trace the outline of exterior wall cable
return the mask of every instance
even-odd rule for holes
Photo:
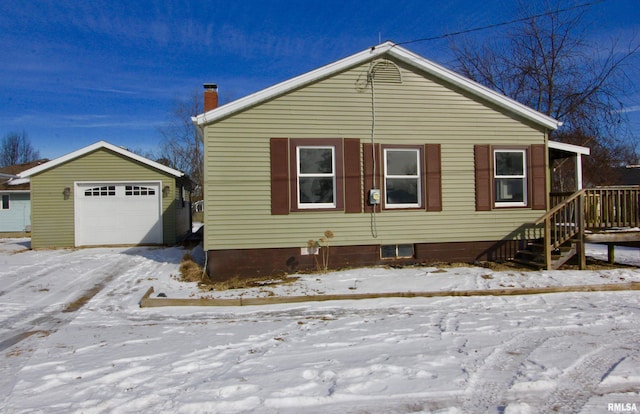
[[[371,97],[372,119],[371,133],[372,161],[372,189],[376,189],[376,181],[377,165],[375,145],[376,114],[375,97],[375,87],[374,83],[375,73],[373,70],[373,62],[370,67],[368,75],[371,85]],[[376,217],[376,204],[372,204],[371,225],[371,233],[374,238],[378,238],[378,233]]]

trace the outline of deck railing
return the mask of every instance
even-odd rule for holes
[[[552,252],[566,242],[579,235],[581,256],[584,257],[584,247],[582,242],[585,229],[601,229],[619,227],[640,227],[640,186],[619,186],[584,189],[571,194],[567,193],[554,193],[550,194],[551,209],[534,224],[538,225],[544,223],[545,245],[545,263],[548,269],[550,265]]]
[[[589,229],[599,229],[617,227],[640,227],[640,186],[621,186],[619,187],[607,187],[588,189],[586,190],[585,211],[585,226]]]

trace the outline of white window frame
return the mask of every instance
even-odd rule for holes
[[[152,187],[138,184],[133,184],[125,183],[125,197],[137,197],[156,196],[156,189]]]
[[[103,185],[99,184],[95,187],[91,188],[85,190],[83,194],[84,197],[116,197],[116,185],[107,185],[109,184]]]
[[[296,148],[296,160],[297,200],[297,207],[300,209],[333,209],[337,208],[337,188],[336,165],[336,150],[335,146],[329,145],[312,145],[308,146],[302,145],[298,145]],[[300,199],[301,188],[300,183],[301,178],[332,178],[333,194],[333,203],[302,203]],[[323,150],[330,149],[332,156],[332,173],[301,173],[300,164],[300,151],[304,149],[314,149]]]
[[[493,172],[494,194],[494,203],[495,207],[526,207],[528,204],[528,198],[527,153],[526,149],[493,149]],[[522,174],[518,175],[498,175],[497,170],[497,153],[518,153],[522,154],[522,159],[523,163]],[[499,179],[520,179],[522,182],[522,187],[523,201],[512,202],[504,201],[498,201],[497,193],[498,195],[497,187]]]
[[[390,209],[406,209],[408,208],[413,209],[422,207],[422,181],[421,177],[422,175],[421,150],[418,148],[399,148],[391,147],[389,148],[384,148],[384,192],[385,208]],[[415,179],[417,187],[417,203],[388,203],[387,184],[387,179]],[[414,152],[416,156],[416,160],[417,170],[415,175],[393,175],[388,173],[387,155],[389,151],[396,152]]]
[[[9,210],[10,208],[11,202],[11,198],[9,194],[4,194],[0,195],[0,210]]]

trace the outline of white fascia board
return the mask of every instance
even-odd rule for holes
[[[431,74],[475,95],[485,99],[501,107],[506,109],[547,128],[554,130],[558,129],[563,123],[552,118],[476,82],[442,66],[426,59],[421,56],[401,47],[397,46],[391,49],[389,54],[406,63],[412,66],[417,67]]]
[[[18,176],[12,174],[8,174],[0,172],[0,178],[4,178],[8,179],[15,178]]]
[[[590,148],[571,144],[563,143],[555,141],[549,141],[548,145],[550,149],[558,150],[561,151],[574,153],[584,155],[590,155]]]
[[[320,79],[333,75],[386,52],[395,45],[391,42],[386,42],[378,46],[366,50],[290,79],[244,97],[197,116],[191,119],[199,126],[203,126],[251,106],[253,106],[296,89]]]
[[[9,180],[6,184],[10,185],[11,186],[25,184],[31,183],[29,178],[22,178],[16,177],[16,178]]]
[[[47,162],[35,167],[22,172],[18,176],[22,178],[28,177],[46,170],[84,155],[99,149],[104,148],[147,165],[156,169],[160,170],[177,177],[183,177],[184,173],[138,155],[127,150],[104,141],[100,141],[93,144],[65,155],[56,159]]]
[[[562,123],[554,119],[473,81],[389,41],[343,59],[252,94],[192,118],[193,123],[200,127],[228,116],[243,109],[253,106],[318,80],[347,69],[387,53],[395,58],[471,93],[547,128],[555,131]]]

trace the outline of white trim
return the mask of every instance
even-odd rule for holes
[[[590,148],[571,144],[563,143],[555,141],[549,141],[548,145],[550,149],[558,150],[566,152],[570,152],[578,154],[586,155],[590,155]]]
[[[15,178],[10,180],[6,182],[7,185],[12,186],[30,183],[30,179],[28,178],[21,178],[17,177]]]
[[[526,207],[528,204],[528,186],[529,178],[527,174],[528,167],[527,158],[528,152],[524,149],[516,149],[498,148],[493,150],[493,183],[495,195],[494,205],[498,208],[503,207]],[[515,179],[522,180],[522,185],[523,201],[498,201],[497,189],[495,189],[496,185],[496,181],[501,179]],[[522,174],[506,175],[499,175],[497,171],[498,164],[496,158],[497,153],[518,153],[522,155]]]
[[[104,148],[116,153],[172,175],[176,177],[180,177],[185,176],[183,172],[171,168],[131,152],[123,148],[116,146],[104,141],[100,141],[93,144],[37,166],[22,172],[17,175],[21,178],[25,178],[49,169],[99,149]]]
[[[456,73],[424,58],[392,42],[388,41],[348,57],[257,92],[192,118],[193,123],[200,127],[212,123],[248,108],[254,106],[303,86],[345,70],[386,54],[462,89],[538,124],[553,131],[563,124],[554,119]]]
[[[337,182],[336,159],[336,147],[332,145],[298,145],[296,148],[296,156],[297,204],[298,209],[335,209],[337,206]],[[308,177],[332,178],[333,184],[333,203],[310,202],[306,203],[301,202],[300,197],[301,192],[300,183],[300,178],[306,178]],[[330,149],[332,154],[332,173],[302,173],[300,170],[300,149]]]
[[[422,177],[421,158],[424,157],[420,148],[389,147],[383,149],[384,167],[383,181],[385,209],[414,209],[422,207],[422,192],[423,182]],[[388,179],[411,179],[416,181],[416,187],[417,193],[416,195],[417,203],[389,203],[388,187],[387,183]],[[416,160],[417,174],[413,175],[392,175],[388,173],[389,168],[388,161],[388,153],[391,152],[414,152],[416,156]]]
[[[16,175],[4,173],[0,172],[0,178],[6,178],[10,179],[13,178],[17,178],[17,176]]]
[[[158,224],[160,227],[162,241],[164,241],[163,205],[163,197],[162,190],[163,184],[162,180],[128,180],[120,181],[87,180],[83,181],[74,181],[73,187],[74,213],[74,247],[86,246],[82,244],[80,228],[83,224],[81,220],[82,217],[79,213],[80,205],[79,201],[83,196],[78,189],[82,185],[95,185],[100,186],[108,184],[119,185],[135,184],[152,185],[158,185],[158,194],[156,195],[158,200],[158,209],[159,219]]]
[[[582,154],[578,153],[577,152],[576,159],[575,174],[577,191],[583,189],[583,177],[582,158]]]

